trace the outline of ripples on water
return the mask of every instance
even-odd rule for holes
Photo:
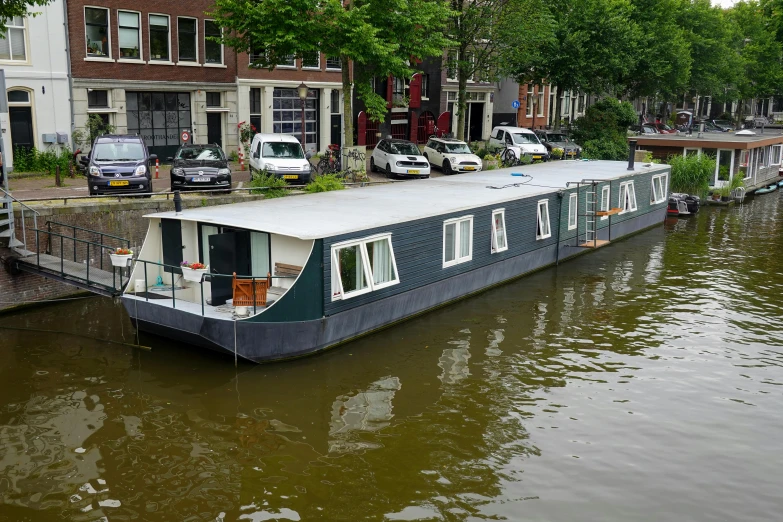
[[[780,517],[783,356],[780,265],[783,254],[779,195],[762,196],[738,209],[705,209],[696,219],[679,220],[322,355],[282,364],[234,368],[230,360],[142,334],[148,353],[115,342],[133,343],[134,334],[121,307],[104,298],[89,299],[0,318],[0,326],[68,332],[73,334],[0,329],[0,520],[74,520],[224,521],[233,520],[772,520]]]

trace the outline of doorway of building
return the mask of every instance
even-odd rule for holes
[[[12,107],[9,107],[9,119],[11,134],[12,147],[15,149],[24,149],[29,150],[34,147],[34,139],[32,115],[32,111],[31,107]]]
[[[222,147],[222,118],[221,113],[207,113],[207,140],[209,144],[216,144]]]

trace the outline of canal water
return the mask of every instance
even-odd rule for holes
[[[318,356],[270,366],[233,365],[233,360],[146,335],[139,340],[152,351],[134,349],[135,334],[121,306],[105,298],[88,298],[0,317],[0,520],[52,521],[142,520],[146,521],[321,520],[741,521],[779,519],[783,503],[783,346],[782,303],[783,217],[780,197],[776,192],[731,209],[705,208],[698,216],[673,222]]]

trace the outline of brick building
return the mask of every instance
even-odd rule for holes
[[[67,2],[67,10],[73,92],[74,125],[76,129],[83,129],[89,115],[97,114],[116,127],[118,133],[139,133],[153,153],[164,159],[172,155],[178,146],[180,131],[191,130],[194,143],[219,143],[226,150],[234,150],[238,147],[237,122],[236,53],[205,38],[210,35],[219,35],[220,29],[204,14],[211,6],[210,0],[192,0],[188,2],[168,2],[157,0],[92,0],[88,2],[73,0]]]

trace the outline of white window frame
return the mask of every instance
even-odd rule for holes
[[[543,86],[539,85],[539,91],[537,95],[537,117],[544,117],[544,109],[545,97],[543,91]]]
[[[610,208],[610,200],[611,188],[609,184],[607,184],[602,187],[601,192],[600,210],[609,212]],[[600,219],[605,221],[609,216],[601,216]]]
[[[537,204],[537,212],[536,235],[536,240],[542,240],[551,237],[552,233],[551,228],[551,223],[549,214],[548,199],[539,200]],[[547,232],[543,232],[543,228],[541,225],[544,223],[543,218],[545,214]],[[545,209],[543,213],[541,209]],[[542,230],[542,234],[538,232]]]
[[[27,22],[27,17],[20,17],[22,20],[22,26],[12,25],[6,25],[6,30],[5,41],[8,42],[10,59],[8,60],[4,59],[0,60],[0,63],[5,64],[13,64],[17,65],[30,63],[29,28]],[[21,30],[23,34],[25,58],[24,60],[14,59],[10,41],[10,30]],[[12,17],[9,20],[12,24],[15,17]],[[85,26],[85,36],[86,34],[86,24]]]
[[[171,16],[163,13],[148,13],[148,37],[150,42],[149,59],[148,64],[173,64],[172,47],[172,31]],[[167,21],[168,49],[168,56],[166,60],[159,58],[157,59],[152,57],[151,30],[151,25],[150,20],[152,16],[166,17]]]
[[[294,54],[291,54],[284,57],[289,60],[288,62],[279,64],[274,67],[277,69],[297,69],[296,62],[296,58]]]
[[[568,230],[573,230],[577,228],[578,224],[578,193],[575,192],[569,195],[568,220]]]
[[[321,54],[319,50],[317,53],[317,65],[314,66],[312,65],[305,66],[305,59],[304,54],[302,55],[301,62],[301,68],[304,70],[321,70]]]
[[[770,165],[780,165],[783,158],[783,145],[772,145],[770,152]],[[777,155],[776,153],[777,150]]]
[[[740,166],[742,166],[742,153],[745,153],[747,161],[745,165],[746,165],[746,170],[745,175],[743,179],[745,180],[753,178],[753,174],[754,174],[753,170],[754,156],[754,149],[748,149],[741,151],[740,159]]]
[[[651,177],[651,204],[657,204],[665,202],[667,198],[667,190],[668,174],[658,174]],[[656,180],[659,185],[661,190],[660,197],[656,197]]]
[[[683,156],[687,156],[688,151],[696,151],[697,157],[701,156],[702,149],[700,148],[688,147],[684,147],[683,152]]]
[[[85,37],[84,46],[86,61],[114,61],[112,55],[111,10],[105,6],[85,5],[83,8],[84,33]],[[107,11],[107,41],[108,55],[104,56],[95,56],[91,55],[86,52],[87,37],[86,10],[87,8],[94,9],[99,9]]]
[[[637,202],[636,200],[634,182],[632,181],[620,182],[619,198],[618,201],[618,207],[622,209],[619,214],[623,214],[633,212],[638,210]],[[628,207],[625,203],[629,203]]]
[[[139,26],[137,31],[139,46],[139,53],[138,58],[123,58],[121,55],[119,43],[118,44],[118,52],[120,52],[120,56],[118,56],[118,62],[127,62],[138,63],[143,62],[144,53],[143,48],[142,21],[142,12],[126,9],[119,9],[117,12],[117,21],[118,39],[119,41],[120,21],[120,13],[128,13],[137,14]]]
[[[508,240],[505,216],[505,209],[503,208],[492,210],[491,229],[491,253],[499,253],[508,250]],[[495,226],[495,215],[500,215],[502,219],[502,228],[505,245],[501,248],[498,247],[498,243],[497,232]],[[445,258],[445,251],[444,256]]]
[[[392,286],[400,283],[400,278],[396,263],[391,233],[384,233],[363,238],[336,243],[331,246],[332,294],[332,301],[349,299],[353,297]],[[359,246],[359,253],[362,259],[363,269],[364,275],[367,282],[367,287],[362,289],[353,291],[346,294],[343,289],[342,282],[339,274],[337,253],[342,249],[355,246]],[[381,240],[387,240],[388,242],[395,279],[379,284],[374,283],[374,278],[372,272],[366,245]]]
[[[199,19],[195,17],[185,16],[177,16],[177,31],[178,53],[176,65],[181,66],[183,65],[188,66],[201,66],[199,59],[199,48],[198,44],[199,38],[198,23]],[[194,61],[187,60],[183,62],[180,58],[180,39],[179,20],[182,19],[194,20],[195,33],[194,37],[195,51],[195,57]]]
[[[443,268],[447,268],[459,264],[471,261],[473,250],[473,215],[469,215],[443,221],[442,259],[443,263]],[[460,224],[464,221],[470,221],[470,235],[469,252],[467,256],[459,257],[461,239]],[[446,227],[451,224],[455,224],[455,233],[454,237],[455,255],[453,260],[446,262]]]
[[[342,66],[338,67],[334,67],[329,65],[329,60],[330,58],[340,60],[340,57],[333,57],[325,56],[326,68],[327,71],[340,71],[342,70]]]
[[[528,84],[527,89],[526,98],[525,103],[526,101],[526,112],[525,116],[529,118],[533,118],[533,105],[534,89],[533,84]]]
[[[211,22],[216,24],[220,32],[222,38],[222,34],[223,28],[218,25],[216,20],[212,19],[204,19],[204,26],[202,36],[204,40],[204,67],[225,67],[225,58],[224,45],[220,42],[220,62],[216,63],[207,62],[206,49],[207,38],[206,29],[206,23]]]

